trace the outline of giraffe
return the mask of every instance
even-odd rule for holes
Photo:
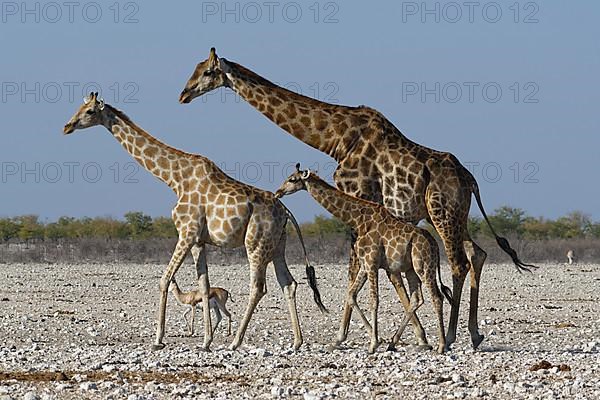
[[[356,240],[353,245],[361,267],[359,274],[349,289],[345,304],[356,309],[365,326],[370,325],[356,301],[357,294],[367,277],[370,289],[372,327],[370,330],[371,340],[368,352],[373,353],[379,344],[378,333],[378,275],[380,267],[389,274],[395,276],[402,282],[401,272],[405,272],[411,293],[410,309],[390,343],[389,349],[393,349],[410,319],[424,302],[421,287],[423,281],[428,287],[438,319],[438,352],[443,353],[446,349],[446,343],[443,319],[443,299],[437,281],[438,277],[447,301],[452,302],[452,294],[449,288],[443,285],[440,272],[439,251],[437,243],[430,233],[423,229],[403,222],[391,214],[386,208],[379,204],[351,196],[331,186],[310,170],[302,171],[297,163],[296,171],[287,178],[274,195],[279,198],[304,189],[323,207],[356,232]]]
[[[195,98],[220,87],[228,87],[282,129],[310,146],[331,156],[338,164],[333,176],[337,187],[348,194],[382,204],[396,216],[407,222],[415,224],[422,220],[429,222],[441,237],[451,267],[453,299],[447,336],[448,344],[455,342],[461,294],[465,280],[470,271],[470,305],[468,323],[473,348],[477,348],[484,338],[479,332],[477,316],[481,274],[487,253],[472,240],[467,229],[468,213],[473,195],[499,246],[510,256],[518,271],[530,271],[537,266],[523,263],[506,239],[497,235],[484,210],[476,180],[453,154],[431,149],[411,141],[378,111],[366,106],[352,107],[325,103],[290,91],[278,86],[241,65],[217,56],[215,49],[211,48],[208,58],[197,65],[180,96],[180,103],[189,103]],[[351,249],[349,269],[349,286],[353,282],[359,270],[356,254]],[[345,307],[338,336],[343,337],[347,331],[352,309]],[[427,344],[421,324],[415,316],[412,321],[418,342]],[[396,290],[405,308],[409,307],[407,296],[396,286]]]
[[[250,267],[250,291],[249,302],[230,348],[235,349],[240,346],[253,311],[266,292],[265,277],[267,264],[273,263],[277,279],[288,305],[294,337],[294,350],[302,345],[302,335],[298,319],[295,296],[297,284],[288,269],[285,258],[286,231],[285,226],[290,219],[300,236],[298,224],[292,214],[273,194],[239,182],[228,176],[211,161],[203,156],[184,152],[164,144],[135,124],[125,114],[98,98],[97,93],[91,93],[64,128],[64,134],[70,134],[75,130],[100,125],[105,126],[137,162],[174,191],[178,200],[172,211],[172,217],[178,232],[178,240],[170,261],[160,280],[160,297],[156,338],[152,348],[158,350],[164,348],[165,320],[167,297],[169,285],[188,252],[192,254],[197,273],[200,293],[203,297],[204,338],[203,349],[208,350],[213,338],[210,318],[209,295],[210,288],[206,258],[206,244],[230,248],[245,245]],[[309,287],[313,290],[314,299],[321,311],[325,311],[317,286],[314,268],[310,265],[304,249]]]
[[[194,326],[196,306],[203,301],[203,297],[198,289],[187,292],[182,292],[173,276],[169,289],[173,294],[179,304],[190,307],[183,313],[182,317],[185,321],[189,336],[193,336],[194,332]],[[215,312],[216,318],[216,322],[213,328],[213,335],[222,319],[221,312],[227,316],[228,320],[228,331],[227,335],[231,336],[231,314],[226,307],[226,302],[230,297],[230,293],[225,289],[218,287],[211,287],[209,291],[209,306]],[[188,323],[187,315],[191,312],[191,318]]]

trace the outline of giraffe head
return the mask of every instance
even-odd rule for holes
[[[293,173],[286,179],[275,193],[275,197],[278,198],[289,195],[301,190],[306,190],[306,186],[305,181],[311,176],[312,172],[309,170],[304,170],[304,171],[300,169],[300,163],[296,163],[296,171]]]
[[[77,129],[84,129],[93,126],[102,124],[103,120],[103,111],[105,108],[104,100],[98,97],[98,92],[93,92],[84,98],[84,102],[65,126],[63,130],[65,135],[73,132]]]
[[[195,98],[220,87],[228,85],[228,79],[226,73],[223,69],[219,58],[214,47],[209,50],[210,51],[208,59],[199,63],[196,67],[192,75],[187,82],[185,87],[180,95],[179,102],[183,104],[189,103]]]

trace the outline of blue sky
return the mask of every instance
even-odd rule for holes
[[[382,111],[406,136],[429,147],[452,152],[475,172],[487,211],[506,204],[525,209],[528,214],[553,218],[578,209],[600,220],[600,187],[598,183],[600,78],[599,26],[600,3],[594,1],[478,2],[471,9],[462,2],[411,2],[382,1],[372,5],[357,1],[283,2],[229,2],[226,10],[221,1],[111,2],[76,2],[70,7],[62,3],[2,2],[0,25],[1,68],[0,127],[0,216],[35,213],[50,221],[62,215],[120,217],[129,210],[140,210],[155,216],[168,215],[176,200],[169,188],[131,163],[132,159],[102,126],[62,137],[62,127],[79,105],[85,89],[99,84],[106,102],[123,110],[138,124],[168,144],[209,157],[238,179],[273,191],[285,177],[288,166],[299,161],[331,176],[334,168],[331,159],[291,137],[229,91],[222,91],[182,106],[176,99],[197,62],[205,59],[211,46],[215,46],[219,55],[242,64],[273,81],[320,99],[350,105],[367,104]],[[302,221],[325,212],[305,194],[296,194],[285,201]]]

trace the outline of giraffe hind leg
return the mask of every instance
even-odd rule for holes
[[[405,310],[405,313],[408,314],[411,307],[411,305],[409,297],[404,286],[401,274],[397,274],[392,272],[388,272],[388,278],[392,284]],[[413,326],[414,334],[417,339],[417,345],[423,347],[428,347],[429,345],[426,336],[425,331],[420,321],[415,313],[413,313],[410,321]]]
[[[390,342],[387,350],[393,351],[400,339],[407,325],[412,318],[416,316],[416,312],[422,305],[424,301],[423,298],[421,285],[421,281],[413,269],[409,269],[406,273],[406,277],[408,281],[410,290],[410,307],[406,311],[405,315],[396,332]],[[428,344],[426,348],[432,348]]]
[[[486,252],[479,247],[476,243],[471,240],[468,240],[464,242],[465,251],[470,264],[471,285],[470,300],[469,320],[468,324],[473,348],[476,349],[484,339],[484,335],[480,334],[478,327],[478,309],[479,291],[481,275],[484,263],[487,256]]]
[[[282,255],[278,255],[274,260],[274,264],[276,277],[288,305],[291,323],[294,336],[294,342],[293,347],[295,351],[302,345],[303,339],[297,311],[296,296],[296,292],[297,284],[292,276]]]
[[[469,265],[463,244],[464,232],[464,228],[458,225],[457,221],[449,220],[447,215],[441,211],[436,212],[439,208],[443,209],[443,203],[440,199],[436,204],[435,207],[429,204],[430,218],[436,230],[440,236],[443,242],[446,254],[448,258],[452,273],[453,286],[452,291],[453,295],[449,323],[446,337],[447,345],[448,346],[455,342],[458,323],[460,303],[464,282],[469,270]]]

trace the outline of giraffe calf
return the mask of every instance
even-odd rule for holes
[[[191,337],[194,333],[194,325],[196,306],[203,303],[203,297],[199,290],[194,290],[187,292],[181,291],[174,277],[170,284],[169,289],[173,294],[179,304],[189,307],[182,315],[188,329],[188,333]],[[222,319],[221,312],[227,316],[228,320],[228,331],[227,335],[231,336],[231,315],[226,306],[226,302],[230,297],[230,293],[225,289],[218,287],[210,287],[209,292],[209,308],[215,312],[216,318],[216,322],[213,328],[213,334],[216,330]],[[192,313],[190,321],[188,323],[187,314]]]
[[[301,190],[306,190],[312,197],[337,218],[351,227],[357,236],[353,247],[360,262],[360,270],[356,278],[349,288],[346,301],[349,306],[355,308],[371,336],[369,352],[374,352],[379,344],[377,314],[379,302],[378,295],[378,269],[384,269],[392,282],[396,281],[405,293],[401,273],[404,272],[409,284],[410,296],[410,306],[390,344],[391,350],[395,347],[410,319],[415,317],[417,309],[424,303],[421,285],[423,281],[428,288],[438,317],[438,331],[439,337],[438,352],[443,353],[446,349],[446,342],[443,319],[443,299],[438,283],[438,278],[444,295],[451,304],[452,293],[441,281],[439,251],[437,243],[430,233],[425,230],[404,222],[394,216],[382,205],[351,196],[331,186],[310,171],[301,171],[298,164],[295,171],[281,186],[276,193],[277,198]],[[356,301],[357,294],[368,279],[370,286],[372,328]],[[346,338],[338,338],[338,345]]]

